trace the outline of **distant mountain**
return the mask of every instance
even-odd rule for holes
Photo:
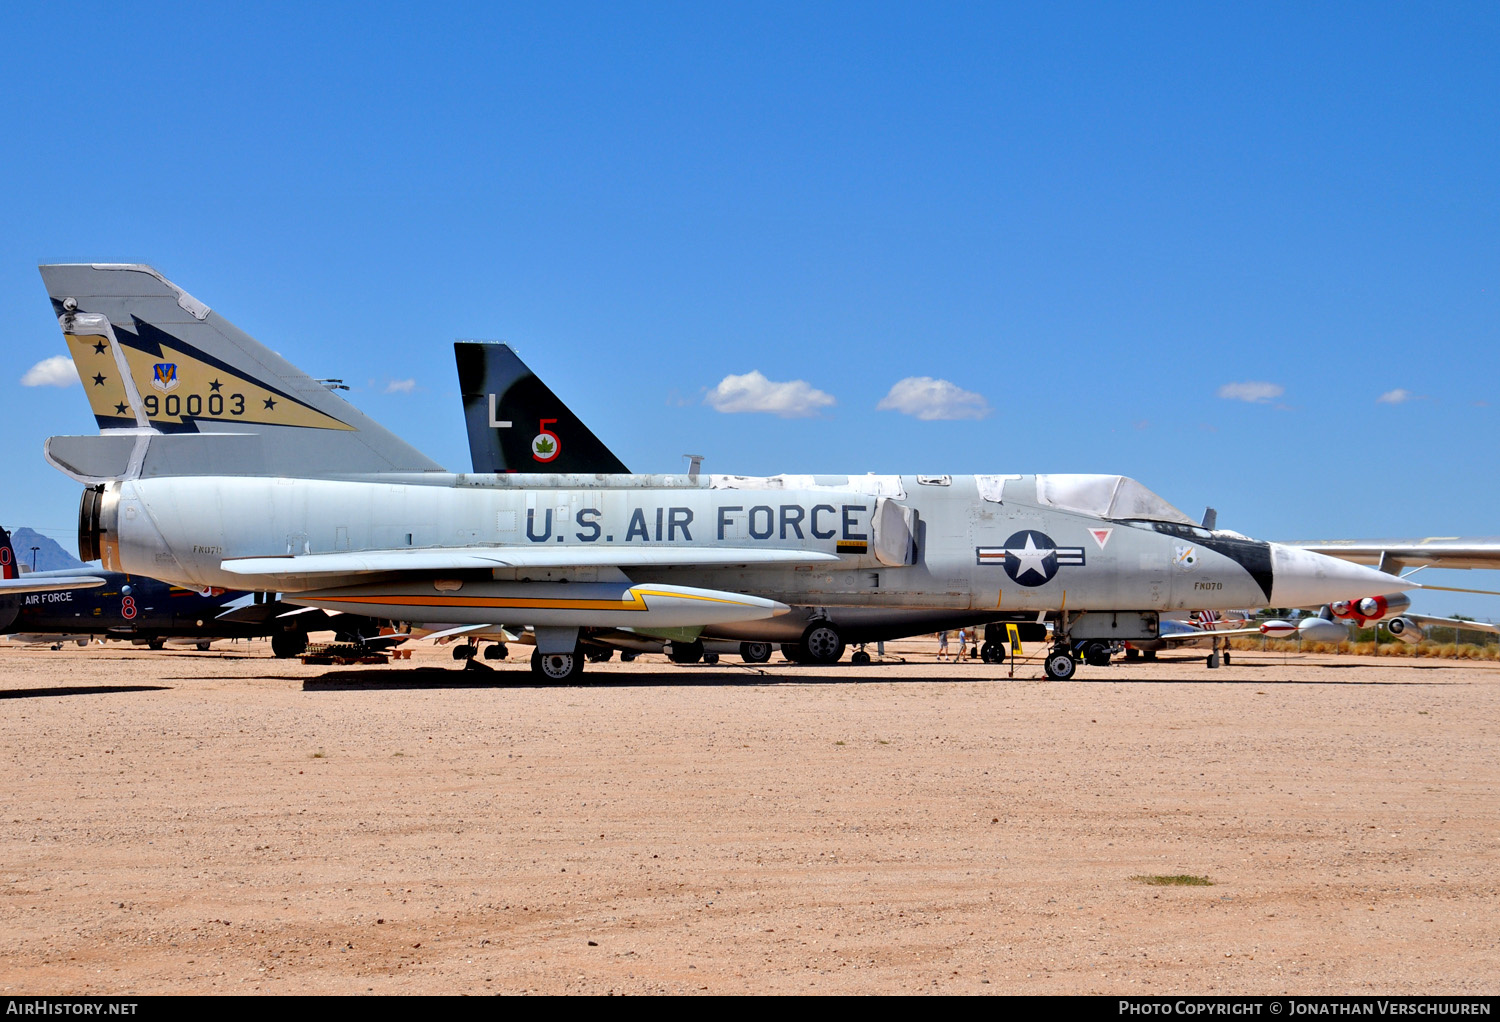
[[[56,569],[76,568],[84,564],[53,540],[27,527],[19,527],[12,532],[12,543],[18,563],[29,569],[33,563],[33,546],[38,548],[35,552],[35,570],[41,571]]]

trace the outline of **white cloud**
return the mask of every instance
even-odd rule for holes
[[[742,375],[728,375],[705,396],[704,403],[722,413],[763,412],[773,414],[783,418],[813,417],[823,408],[837,403],[832,396],[814,388],[805,381],[774,382],[769,380],[758,370]]]
[[[1377,403],[1400,404],[1419,397],[1410,391],[1403,388],[1397,388],[1382,394],[1376,399]]]
[[[991,409],[986,399],[980,394],[962,389],[950,381],[925,377],[907,377],[897,382],[877,405],[877,410],[895,410],[924,421],[943,420],[979,419],[989,416]]]
[[[399,393],[408,394],[413,392],[416,386],[416,382],[414,378],[402,380],[390,380],[384,390],[384,393],[389,394]]]
[[[78,377],[71,357],[58,355],[42,360],[31,367],[21,378],[22,385],[30,387],[45,386],[66,387],[78,382]]]
[[[1285,390],[1283,386],[1269,382],[1248,381],[1226,384],[1220,387],[1217,393],[1220,398],[1256,403],[1265,403],[1283,395]]]

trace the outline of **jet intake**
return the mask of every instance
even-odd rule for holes
[[[918,516],[916,510],[885,497],[879,497],[877,501],[872,523],[875,556],[880,563],[894,567],[914,565],[917,561],[918,547]]]
[[[1410,606],[1410,597],[1400,592],[1367,597],[1351,601],[1338,601],[1329,605],[1334,618],[1352,620],[1363,626],[1370,622],[1379,621],[1402,612]]]
[[[1423,630],[1415,621],[1404,617],[1395,617],[1386,624],[1387,629],[1394,638],[1406,644],[1417,644],[1423,639]]]

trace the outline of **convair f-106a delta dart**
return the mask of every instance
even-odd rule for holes
[[[1049,678],[1072,677],[1076,641],[1154,639],[1162,611],[1313,605],[1413,587],[1375,569],[1198,525],[1160,497],[1126,476],[1057,474],[805,476],[449,473],[148,266],[84,264],[42,266],[42,277],[101,431],[98,436],[56,436],[45,443],[49,462],[86,486],[80,512],[80,557],[184,586],[278,591],[287,602],[481,636],[534,629],[533,671],[553,681],[576,677],[588,649],[638,635],[685,644],[712,638],[761,637],[790,606],[933,612],[933,621],[1052,620],[1055,646],[1044,665]],[[798,639],[809,652],[843,648],[837,629],[815,615]],[[530,445],[537,458],[554,457],[569,438],[540,422]]]

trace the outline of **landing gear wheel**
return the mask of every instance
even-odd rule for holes
[[[531,669],[534,676],[543,681],[554,682],[566,682],[577,678],[583,673],[583,657],[576,652],[567,654],[544,654],[537,650],[531,657]]]
[[[1003,646],[995,643],[986,641],[980,648],[980,657],[983,662],[992,664],[1003,662],[1005,658],[1005,650]]]
[[[742,642],[740,646],[740,654],[744,662],[757,664],[767,662],[770,658],[772,651],[771,643],[759,642]]]
[[[621,663],[628,663],[632,662],[640,655],[634,651],[621,651]]]
[[[1222,661],[1225,666],[1231,665],[1231,658],[1230,651],[1226,649],[1222,654]]]
[[[598,663],[607,662],[613,658],[614,650],[610,648],[603,649],[590,649],[586,654],[587,661],[591,663]]]
[[[801,644],[807,662],[820,665],[829,665],[837,662],[842,656],[845,649],[845,642],[836,629],[828,624],[814,624],[805,631]]]
[[[1085,662],[1091,666],[1105,667],[1109,666],[1111,655],[1109,645],[1101,641],[1094,641],[1086,644],[1083,651]]]
[[[502,643],[496,643],[486,647],[483,652],[483,658],[486,660],[504,660],[508,655],[508,649],[506,645]]]
[[[209,651],[211,647],[211,640],[200,640],[195,643],[195,648],[199,651]]]
[[[867,665],[871,663],[871,658],[868,652],[862,650],[858,650],[851,655],[851,663],[857,665]]]
[[[164,639],[156,639],[148,640],[147,645],[150,650],[160,650],[164,648]]]
[[[806,663],[805,654],[801,646],[794,643],[781,643],[780,647],[783,657],[789,662],[796,664],[802,664]]]
[[[704,659],[703,645],[699,639],[691,642],[672,641],[666,650],[668,657],[672,662],[680,664],[696,664]]]
[[[717,653],[704,653],[702,660],[703,664],[712,665],[719,663],[720,655]]]
[[[274,634],[271,638],[272,654],[278,658],[290,658],[300,656],[307,649],[307,638],[304,632],[281,632]]]
[[[1139,660],[1141,656],[1141,651],[1132,647],[1127,647],[1124,654],[1126,661],[1131,662]]]
[[[1047,657],[1044,663],[1044,672],[1049,680],[1060,681],[1070,680],[1076,671],[1077,662],[1067,649],[1054,649]]]
[[[1144,650],[1142,654],[1143,659],[1147,661],[1153,661],[1157,659],[1157,651],[1153,650]]]
[[[464,661],[472,659],[477,655],[477,648],[469,644],[460,644],[453,647],[451,653],[453,660]]]

